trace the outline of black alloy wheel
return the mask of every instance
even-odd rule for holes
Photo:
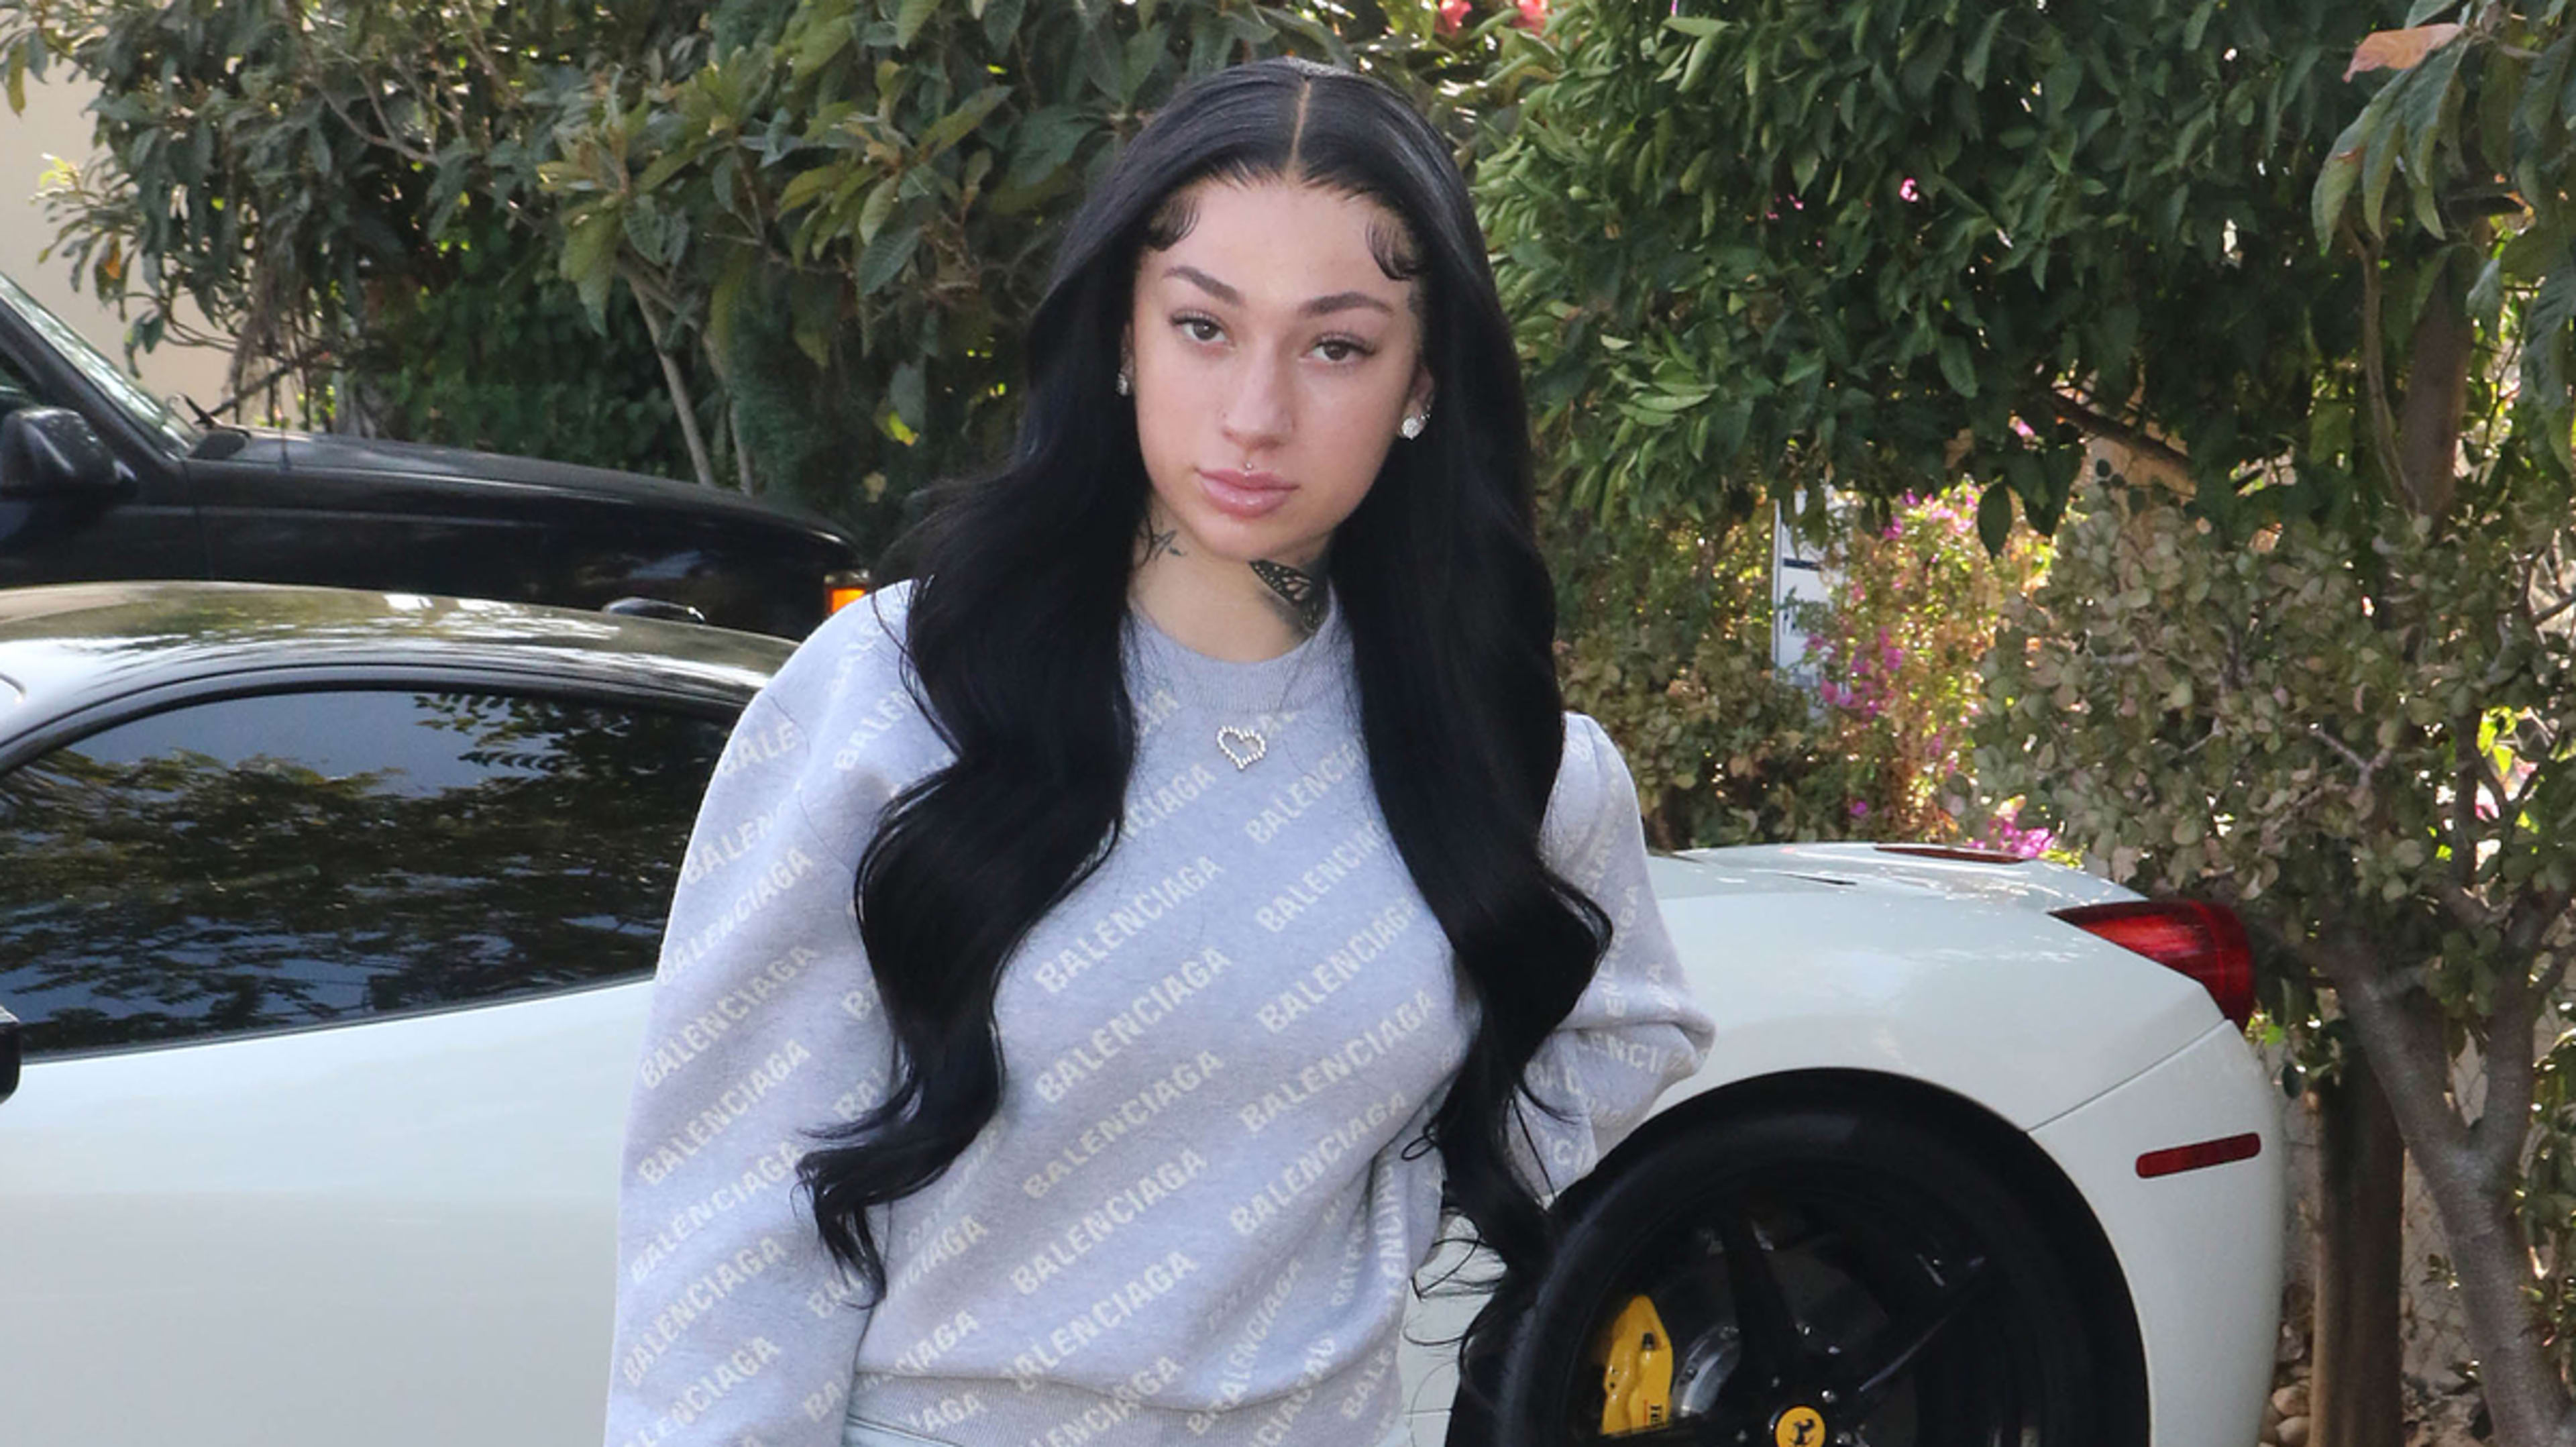
[[[1995,1168],[1940,1128],[1903,1115],[1844,1105],[1782,1106],[1687,1127],[1567,1203],[1563,1251],[1501,1367],[1496,1406],[1504,1447],[1611,1442],[1650,1447],[2094,1447],[2135,1438],[2134,1424],[2113,1423],[2112,1322],[2086,1307],[2075,1262],[2032,1202]],[[1603,1432],[1604,1378],[1592,1346],[1635,1294],[1649,1297],[1669,1338],[1673,1378],[1664,1425]]]

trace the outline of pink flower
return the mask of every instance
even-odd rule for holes
[[[2002,847],[2008,851],[2026,858],[2038,857],[2057,846],[2057,838],[2052,831],[2042,828],[2007,831]]]
[[[1548,0],[1518,0],[1517,6],[1519,13],[1516,23],[1526,30],[1536,33],[1544,28],[1550,14]]]
[[[1921,193],[1914,178],[1908,177],[1901,182],[1899,190],[1900,198],[1905,201],[1912,202],[1919,200]]]
[[[1856,819],[1865,818],[1869,812],[1869,806],[1867,802],[1862,800],[1853,800],[1850,805],[1850,816]]]
[[[1457,34],[1470,11],[1468,0],[1443,0],[1438,9],[1439,20],[1438,27],[1442,34]]]

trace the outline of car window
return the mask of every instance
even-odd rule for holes
[[[0,305],[10,309],[96,386],[140,424],[163,434],[183,453],[195,446],[202,434],[73,329],[5,276],[0,274]]]
[[[33,384],[20,370],[15,362],[5,355],[0,355],[0,419],[24,407],[41,405],[43,401]]]
[[[42,755],[0,778],[0,997],[23,1021],[30,1056],[176,1042],[517,998],[649,973],[697,804],[729,729],[718,719],[633,705],[490,694],[372,690],[282,693],[195,704],[128,721]]]

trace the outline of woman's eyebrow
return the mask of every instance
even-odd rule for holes
[[[1297,309],[1302,316],[1318,316],[1356,307],[1368,307],[1392,316],[1394,309],[1381,299],[1358,291],[1347,291],[1310,299]],[[1194,267],[1184,264],[1175,264],[1165,269],[1164,276],[1188,280],[1226,304],[1241,306],[1244,297],[1237,290]]]

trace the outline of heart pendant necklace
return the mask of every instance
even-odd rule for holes
[[[1220,749],[1239,771],[1246,769],[1267,755],[1267,741],[1263,733],[1254,728],[1225,724],[1216,729],[1215,738]]]
[[[1139,622],[1163,641],[1157,652],[1166,655],[1151,666],[1177,702],[1185,699],[1204,722],[1217,749],[1238,772],[1248,770],[1271,754],[1279,728],[1300,716],[1289,705],[1317,656],[1333,650],[1328,624],[1327,590],[1315,585],[1312,596],[1298,600],[1302,622],[1311,617],[1314,621],[1295,650],[1299,656],[1286,669],[1274,701],[1266,711],[1243,712],[1247,708],[1259,710],[1258,702],[1247,696],[1249,677],[1244,671],[1258,665],[1223,663],[1192,654],[1140,616]],[[1231,673],[1234,679],[1221,688],[1210,688],[1209,674]]]
[[[1289,707],[1299,683],[1323,645],[1311,637],[1300,645],[1302,655],[1283,680],[1277,697],[1269,709],[1245,715],[1235,711],[1245,702],[1237,689],[1233,707],[1218,701],[1184,666],[1166,673],[1166,680],[1179,696],[1188,699],[1203,718],[1214,718],[1211,736],[1218,750],[1238,772],[1248,770],[1271,754],[1277,729],[1299,717],[1299,711]]]

